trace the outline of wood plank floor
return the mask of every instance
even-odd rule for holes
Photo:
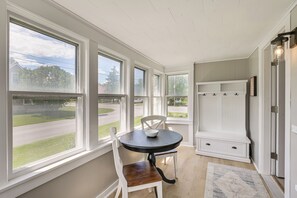
[[[206,179],[207,167],[208,162],[210,162],[227,165],[245,168],[255,170],[254,166],[251,164],[238,162],[216,158],[201,156],[195,154],[194,148],[188,147],[178,147],[178,180],[176,184],[172,185],[163,182],[163,197],[168,198],[203,198],[204,194],[205,183]],[[168,164],[166,165],[158,161],[158,166],[163,170],[168,178],[174,178],[174,176],[172,160],[168,160]],[[140,191],[129,193],[129,197],[134,198],[154,198],[155,196],[153,192],[149,193],[147,189]],[[114,197],[115,193],[109,197]]]

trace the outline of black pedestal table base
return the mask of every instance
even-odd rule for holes
[[[149,162],[156,168],[162,178],[162,180],[166,182],[171,184],[175,184],[176,180],[174,179],[170,179],[166,178],[166,177],[161,169],[156,166],[156,159],[154,153],[149,153],[148,158]]]

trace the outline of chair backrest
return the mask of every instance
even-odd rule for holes
[[[165,123],[167,119],[167,117],[158,115],[150,115],[152,116],[148,116],[141,119],[142,128],[144,131],[145,125],[150,129],[158,129],[161,124],[163,125],[162,129],[165,129]]]
[[[113,128],[110,128],[110,134],[112,142],[112,145],[114,160],[116,172],[119,178],[119,182],[123,183],[122,184],[122,185],[127,186],[127,182],[123,174],[123,165],[122,161],[120,157],[118,147],[119,149],[120,144],[117,137],[116,132],[117,134],[117,129],[115,127],[111,127]]]

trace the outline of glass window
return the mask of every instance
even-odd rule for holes
[[[45,158],[77,147],[77,114],[77,100],[81,100],[81,98],[71,97],[41,96],[14,96],[12,101],[13,123],[13,168],[15,169],[25,165]]]
[[[122,125],[124,124],[123,120],[122,119],[124,115],[122,111],[122,106],[124,98],[118,97],[100,97],[98,100],[98,121],[99,125],[98,130],[98,135],[99,139],[103,139],[104,138],[109,137],[111,127],[116,127],[118,131],[122,131],[123,129]]]
[[[167,117],[186,119],[184,118],[188,118],[188,76],[187,74],[183,74],[181,75],[172,75],[168,76],[167,83],[167,94],[168,92],[167,101]]]
[[[76,64],[77,45],[59,38],[51,36],[48,34],[43,33],[43,31],[28,26],[25,27],[16,23],[11,22],[10,25],[9,54],[9,77],[10,79],[9,84],[10,90],[17,91],[31,91],[54,92],[76,92],[76,75],[77,71]]]
[[[12,97],[11,106],[12,111],[11,115],[12,119],[12,156],[10,156],[12,161],[12,169],[25,168],[28,164],[45,163],[47,159],[53,159],[53,156],[62,156],[62,153],[68,154],[72,151],[82,148],[82,138],[81,121],[83,118],[83,94],[78,93],[78,82],[77,78],[78,74],[77,59],[77,51],[78,45],[47,32],[15,20],[11,20],[10,24],[9,41],[9,92]]]
[[[162,115],[162,110],[161,112],[162,104],[161,106],[162,102],[162,98],[160,97],[154,97],[153,100],[153,115]]]
[[[101,94],[121,94],[121,72],[122,62],[106,56],[104,55],[99,54],[98,57],[98,93]]]
[[[141,118],[143,118],[146,114],[145,109],[146,111],[145,105],[146,107],[146,99],[144,98],[137,98],[137,96],[134,100],[134,128],[136,128],[140,126],[141,124]]]
[[[167,97],[167,115],[168,117],[177,118],[187,118],[188,116],[188,97]]]
[[[160,76],[155,74],[153,77],[153,96],[161,96],[161,85]]]
[[[109,137],[111,127],[116,127],[119,132],[125,130],[125,113],[123,112],[124,104],[125,97],[119,96],[114,96],[117,94],[122,94],[122,61],[116,59],[106,55],[100,54],[98,56],[98,91],[99,95],[98,102],[98,138],[103,139]]]
[[[187,96],[188,94],[188,76],[187,74],[184,74],[180,75],[172,75],[168,76],[167,87],[167,94],[170,96]]]
[[[138,68],[134,68],[134,95],[137,96],[146,96],[145,85],[145,70],[140,69]]]

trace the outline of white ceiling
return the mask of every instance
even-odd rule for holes
[[[154,60],[167,67],[174,66],[182,66],[191,65],[195,62],[201,62],[248,57],[267,33],[275,26],[278,21],[285,13],[294,0],[74,0],[54,0],[54,1],[115,37],[131,47],[135,49]]]

